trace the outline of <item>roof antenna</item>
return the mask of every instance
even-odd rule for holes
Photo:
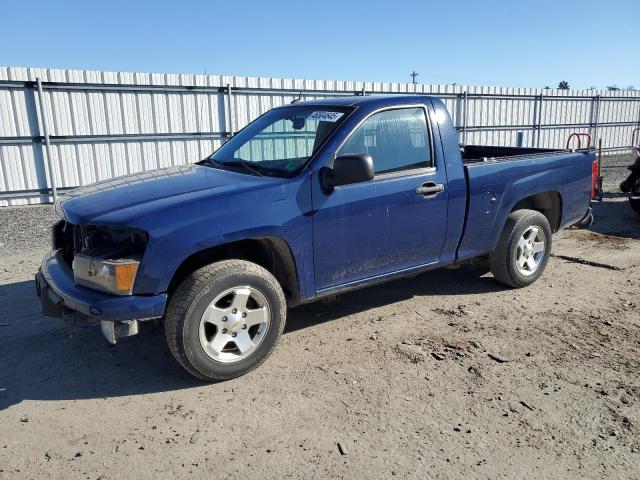
[[[299,92],[299,97],[292,100],[291,103],[292,104],[299,102],[302,100],[302,91]]]

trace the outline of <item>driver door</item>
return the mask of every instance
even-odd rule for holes
[[[371,181],[335,187],[332,192],[323,192],[321,188],[314,188],[313,245],[316,289],[318,293],[351,284],[355,284],[396,272],[438,262],[444,244],[447,214],[446,174],[443,168],[436,169],[426,107],[418,105],[382,110],[371,114],[351,135],[339,150],[337,156],[347,153],[369,153],[373,158],[375,177]],[[424,194],[426,185],[444,189],[436,194]]]

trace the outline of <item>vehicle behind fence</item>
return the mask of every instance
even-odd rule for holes
[[[246,124],[272,107],[294,101],[339,96],[389,94],[432,94],[441,98],[450,112],[461,143],[493,145],[563,148],[570,132],[588,133],[595,142],[601,139],[604,153],[625,150],[632,145],[632,133],[640,124],[640,92],[546,89],[310,80],[204,75],[162,74],[0,67],[0,206],[50,202],[55,195],[74,187],[126,174],[198,161],[217,148]]]

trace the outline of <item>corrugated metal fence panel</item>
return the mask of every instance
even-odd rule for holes
[[[611,148],[629,145],[633,126],[640,124],[640,92],[563,91],[521,88],[365,82],[200,75],[112,72],[30,68],[0,67],[0,82],[13,82],[10,86],[0,85],[0,206],[50,201],[50,184],[42,141],[43,130],[37,92],[32,83],[26,86],[16,82],[45,82],[43,96],[52,144],[51,149],[53,172],[58,188],[69,188],[127,174],[195,161],[219,147],[228,136],[271,108],[288,103],[299,97],[310,99],[341,95],[395,93],[437,94],[443,100],[460,132],[460,139],[468,143],[516,145],[520,133],[524,146],[563,147],[569,131],[590,132]]]

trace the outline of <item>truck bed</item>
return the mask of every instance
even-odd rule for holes
[[[460,149],[464,164],[469,164],[492,160],[498,160],[515,159],[524,156],[536,156],[550,154],[555,154],[564,151],[557,149],[533,148],[523,147],[487,146],[483,145],[461,145]]]
[[[554,231],[579,221],[587,211],[591,197],[591,186],[592,164],[595,160],[595,149],[577,151],[503,147],[465,146],[464,172],[467,185],[467,213],[462,237],[457,254],[458,260],[485,254],[495,248],[503,227],[503,221],[519,202],[542,194],[547,195],[545,202],[559,205],[558,225],[551,225]]]

